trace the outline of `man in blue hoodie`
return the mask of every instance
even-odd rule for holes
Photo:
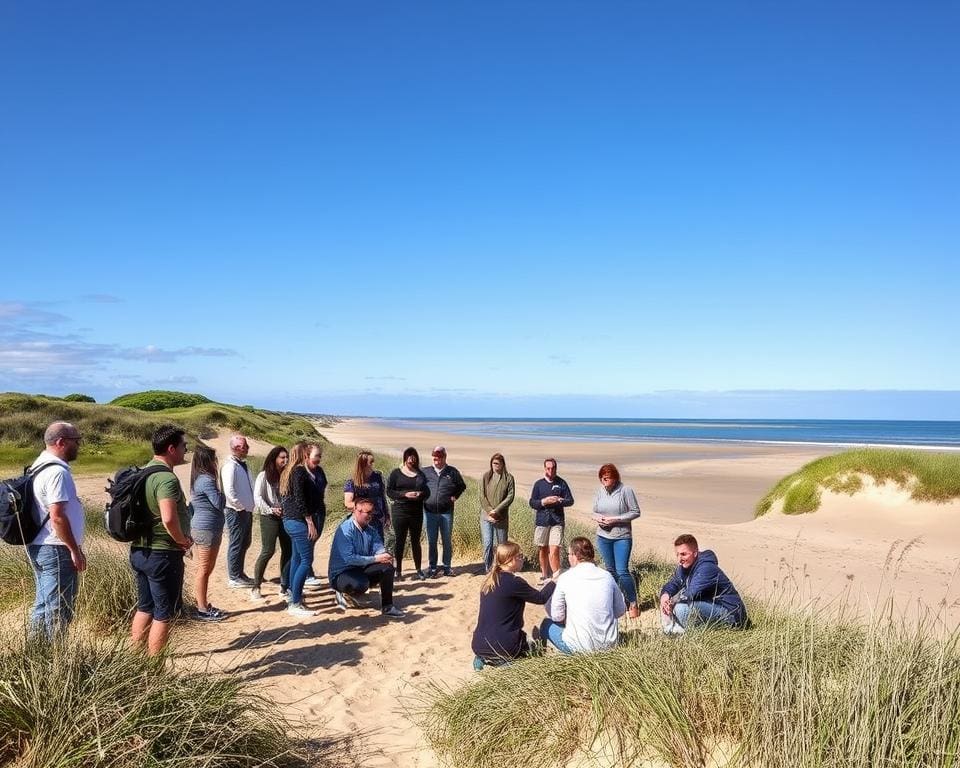
[[[733,584],[719,567],[716,555],[710,549],[700,552],[696,538],[689,534],[683,534],[676,539],[674,543],[678,566],[673,576],[661,589],[660,605],[663,630],[668,634],[681,634],[697,624],[722,625],[734,628],[744,628],[748,621],[744,604]]]

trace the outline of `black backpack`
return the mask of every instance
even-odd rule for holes
[[[0,482],[0,539],[8,544],[19,545],[26,545],[34,540],[49,518],[49,512],[39,523],[35,518],[33,512],[34,503],[33,482],[34,478],[40,471],[56,464],[56,462],[47,462],[32,470],[27,466],[21,476]]]
[[[144,468],[134,466],[121,469],[109,480],[106,490],[110,498],[105,507],[104,521],[106,530],[113,539],[123,542],[129,542],[145,537],[149,539],[153,525],[152,514],[147,504],[145,490],[147,478],[159,472],[173,472],[167,466],[152,465]]]

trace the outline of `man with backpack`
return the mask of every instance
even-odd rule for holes
[[[73,616],[78,583],[78,573],[86,569],[86,558],[82,548],[85,523],[84,511],[68,464],[77,458],[81,437],[77,427],[63,421],[50,424],[44,432],[45,448],[31,466],[33,502],[32,514],[37,521],[43,521],[37,534],[26,546],[35,577],[36,596],[30,619],[31,634],[52,640],[65,631]]]
[[[130,561],[135,576],[138,602],[131,629],[131,639],[134,646],[146,646],[149,655],[159,654],[167,643],[171,623],[181,609],[184,572],[183,554],[192,546],[192,540],[186,532],[189,526],[186,498],[173,468],[184,463],[188,447],[183,429],[170,425],[157,427],[152,439],[153,459],[143,470],[160,467],[146,478],[144,485],[145,502],[150,514],[150,529],[131,542]]]

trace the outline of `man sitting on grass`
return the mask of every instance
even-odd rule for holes
[[[337,605],[343,610],[359,606],[352,596],[366,593],[371,585],[380,585],[382,615],[390,618],[402,618],[405,614],[393,604],[394,558],[387,552],[378,532],[371,524],[375,503],[368,497],[355,498],[352,515],[339,526],[334,535],[328,567],[328,578],[335,592]]]
[[[744,604],[733,584],[719,567],[716,555],[710,549],[700,552],[696,538],[689,534],[683,534],[676,539],[674,543],[678,566],[672,578],[662,587],[660,600],[661,622],[665,633],[679,635],[697,624],[720,625],[736,628],[746,627],[748,621]]]
[[[567,654],[604,650],[614,647],[618,641],[618,619],[627,611],[622,591],[607,570],[596,567],[594,546],[586,537],[576,537],[571,540],[568,550],[570,568],[557,578],[555,590],[547,609],[549,617],[539,627],[542,639],[551,643],[560,651]]]

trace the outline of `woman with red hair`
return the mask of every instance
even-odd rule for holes
[[[593,515],[597,523],[597,547],[608,570],[620,587],[628,607],[628,615],[634,619],[639,615],[636,586],[629,568],[632,549],[632,521],[640,517],[640,510],[636,495],[632,488],[623,484],[616,465],[608,463],[600,467],[598,474],[601,485],[594,498]]]

